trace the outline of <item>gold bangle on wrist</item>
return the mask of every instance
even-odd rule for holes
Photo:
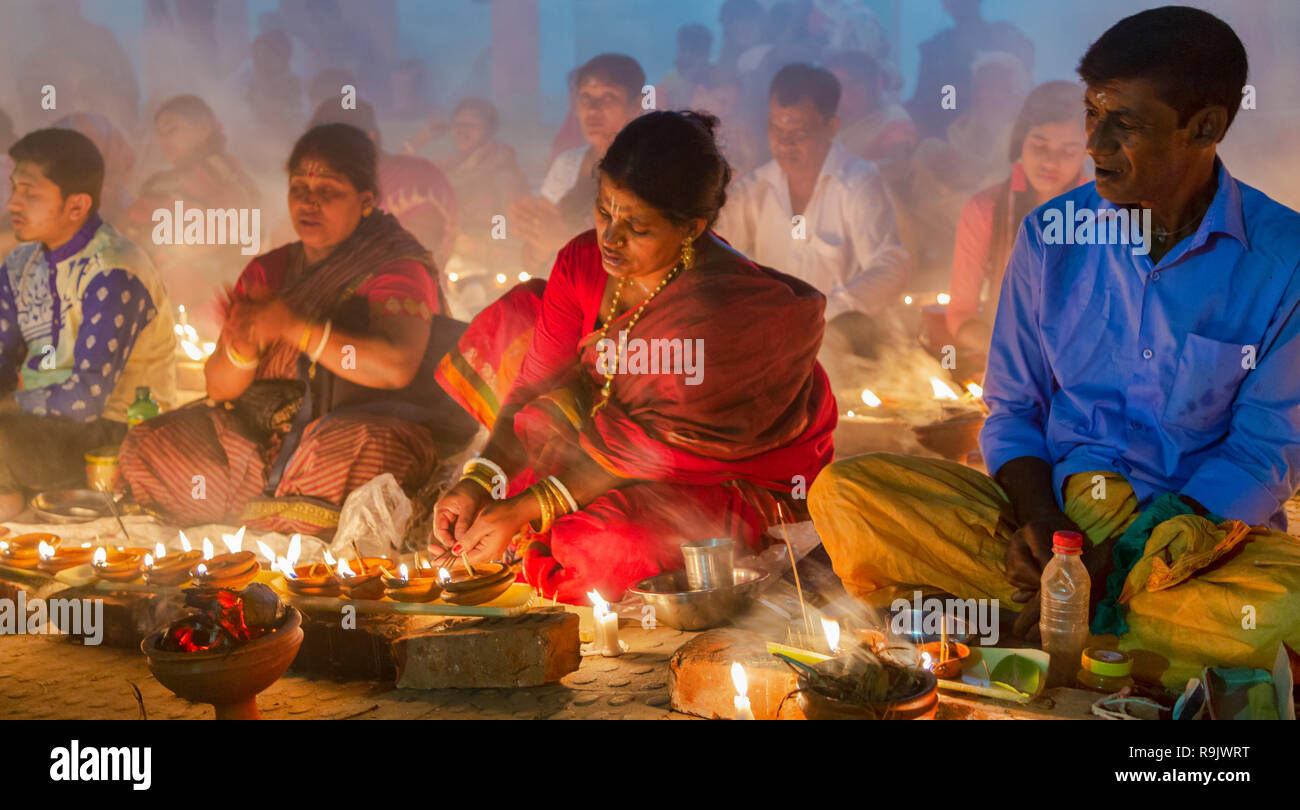
[[[313,329],[313,325],[309,322],[305,326],[299,341],[298,348],[300,353],[307,353],[310,335]]]
[[[543,479],[540,483],[546,491],[550,499],[557,518],[567,515],[571,512],[567,503],[553,483],[548,479]]]
[[[534,483],[529,489],[537,499],[541,507],[540,527],[532,521],[529,526],[536,534],[544,534],[549,531],[554,519],[554,510],[545,487]]]
[[[468,473],[462,476],[461,481],[469,480],[479,485],[491,496],[495,498],[492,485],[481,476],[475,473]]]

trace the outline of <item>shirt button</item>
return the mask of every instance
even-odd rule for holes
[[[1143,358],[1150,360],[1153,356],[1153,352],[1149,349],[1145,349],[1142,353]]]
[[[1152,274],[1151,281],[1159,281],[1161,274],[1158,270]]]

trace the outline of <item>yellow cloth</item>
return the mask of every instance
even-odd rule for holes
[[[1004,555],[1016,523],[1009,500],[994,479],[968,467],[943,460],[875,453],[844,460],[825,467],[809,491],[809,510],[837,573],[850,593],[860,597],[887,586],[936,587],[961,598],[998,598],[1003,609],[1017,610],[1010,597],[1017,589],[1006,579]],[[1300,650],[1300,541],[1280,532],[1256,527],[1238,547],[1215,550],[1225,539],[1233,520],[1216,527],[1204,519],[1184,516],[1157,526],[1143,558],[1126,584],[1129,631],[1119,642],[1119,648],[1135,652],[1135,673],[1145,680],[1158,680],[1179,688],[1205,665],[1272,668],[1279,641]],[[1119,537],[1138,511],[1131,485],[1113,472],[1086,472],[1071,476],[1065,484],[1065,511],[1095,544]],[[1196,572],[1183,581],[1154,590],[1145,585],[1156,570],[1156,558],[1173,574]]]

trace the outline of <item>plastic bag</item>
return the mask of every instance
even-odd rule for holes
[[[396,557],[400,550],[412,512],[411,503],[391,473],[384,473],[353,491],[346,499],[341,510],[337,533],[329,549],[335,558],[354,558],[353,540],[363,556],[381,556]]]

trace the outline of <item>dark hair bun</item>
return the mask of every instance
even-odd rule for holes
[[[614,183],[632,192],[662,213],[669,221],[679,225],[700,217],[712,225],[726,200],[726,190],[733,172],[721,153],[715,137],[719,123],[718,117],[702,112],[682,110],[651,112],[634,119],[619,132],[598,166]]]

